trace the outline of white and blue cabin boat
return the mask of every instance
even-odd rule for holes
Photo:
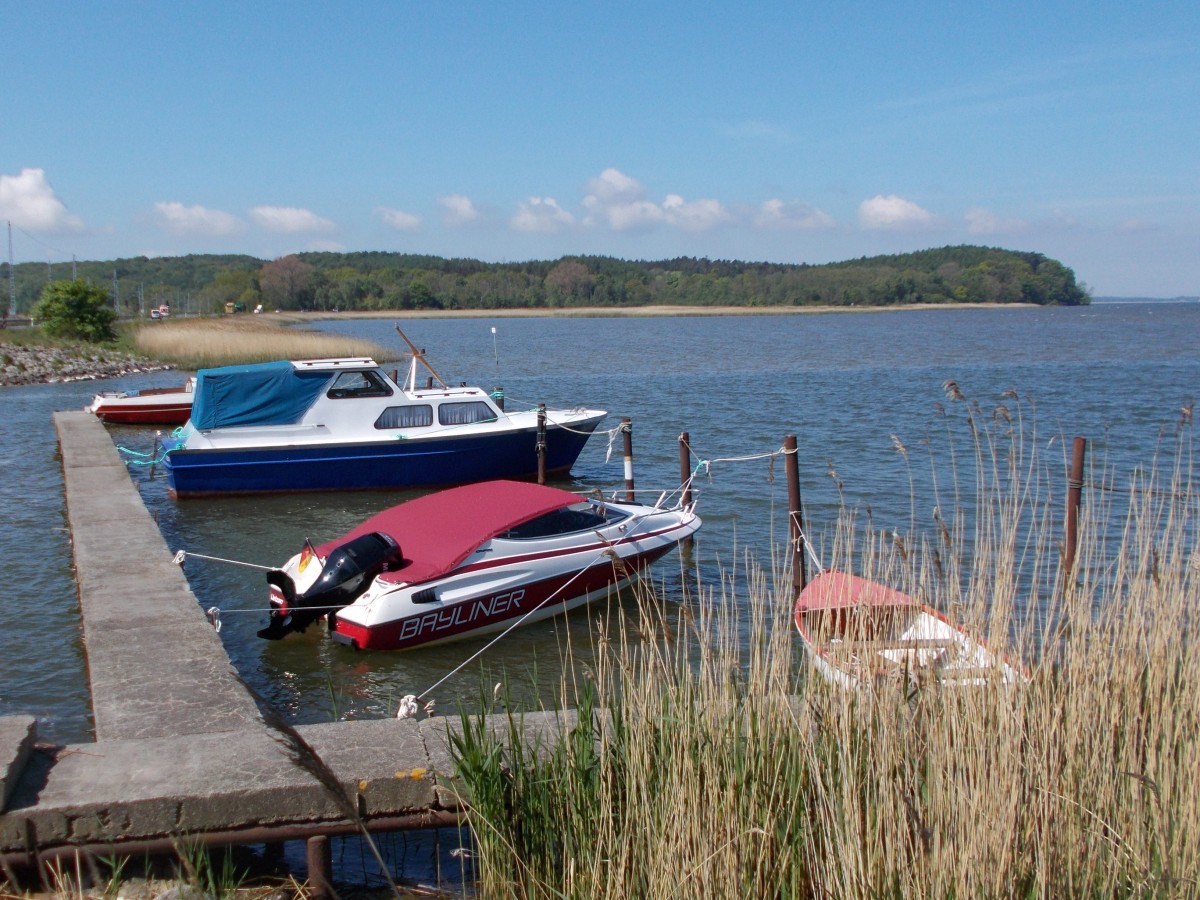
[[[506,411],[481,387],[449,386],[435,373],[422,388],[415,385],[418,359],[433,372],[415,348],[407,380],[402,386],[370,358],[342,358],[287,361],[199,370],[191,417],[178,436],[166,442],[165,467],[170,492],[177,498],[259,493],[440,487],[500,478],[530,479],[538,473],[538,411]],[[546,409],[545,472],[549,475],[569,472],[591,434],[607,413],[601,409]]]

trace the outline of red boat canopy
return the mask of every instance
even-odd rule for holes
[[[795,609],[797,613],[807,610],[834,609],[857,606],[883,607],[888,606],[914,606],[919,605],[915,599],[904,593],[881,584],[849,574],[837,571],[827,571],[816,576],[801,592],[797,599]]]
[[[389,508],[368,519],[342,537],[316,547],[319,556],[324,557],[348,540],[373,532],[384,532],[397,541],[406,563],[402,569],[379,576],[383,581],[420,583],[443,576],[453,570],[487,540],[533,518],[579,502],[581,498],[567,491],[531,483],[497,480],[458,487],[426,495]]]

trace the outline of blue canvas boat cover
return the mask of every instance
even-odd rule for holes
[[[288,360],[268,363],[232,366],[200,370],[197,375],[191,419],[192,426],[198,430],[240,426],[284,425],[297,423],[335,374],[327,370],[297,370]]]

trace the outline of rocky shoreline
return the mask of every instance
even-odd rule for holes
[[[172,365],[99,347],[56,348],[52,347],[33,347],[11,344],[0,344],[0,386],[65,382],[113,378],[125,375],[174,369]]]

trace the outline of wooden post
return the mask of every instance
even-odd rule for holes
[[[1067,580],[1073,577],[1078,545],[1078,519],[1081,502],[1086,444],[1086,438],[1077,435],[1074,440],[1072,459],[1068,482],[1068,497],[1066,515],[1066,528],[1064,558],[1064,576]]]
[[[681,491],[680,504],[686,508],[692,504],[691,478],[690,449],[690,436],[688,432],[682,432],[679,436],[679,459],[680,465]],[[688,536],[682,544],[684,552],[690,552],[693,545],[693,536]]]
[[[636,503],[633,469],[632,432],[631,417],[623,417],[621,421],[621,430],[623,435],[624,457],[625,498],[628,503]]]
[[[692,494],[690,484],[691,469],[690,458],[690,436],[688,432],[682,432],[679,436],[679,452],[680,474],[682,491],[680,504],[686,507],[692,503]]]
[[[308,896],[314,900],[322,900],[334,896],[331,880],[331,866],[332,860],[328,837],[324,835],[318,835],[307,839],[306,846],[307,877],[309,890]]]
[[[546,480],[546,407],[544,403],[539,403],[537,409],[537,436],[536,443],[537,465],[537,482],[544,485]]]
[[[791,544],[791,560],[793,585],[797,595],[807,585],[806,558],[804,543],[802,508],[798,473],[797,440],[795,435],[786,435],[784,440],[785,468],[789,502],[789,537]]]

